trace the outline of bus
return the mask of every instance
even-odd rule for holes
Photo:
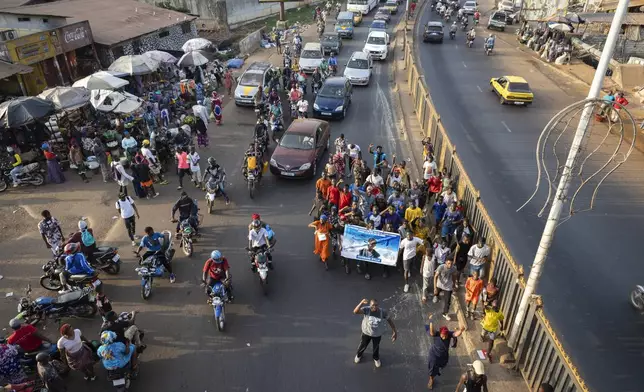
[[[355,12],[359,12],[365,15],[375,8],[379,0],[348,0],[347,11]]]

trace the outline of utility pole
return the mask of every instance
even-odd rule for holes
[[[518,344],[519,331],[524,319],[531,299],[542,273],[544,264],[553,241],[554,236],[564,205],[572,178],[572,169],[579,153],[588,129],[594,107],[594,103],[588,103],[581,114],[578,126],[564,167],[562,171],[559,183],[556,192],[533,263],[527,283],[516,315],[514,319],[509,342],[511,347],[516,348]],[[600,95],[604,77],[608,68],[609,63],[612,58],[619,34],[621,30],[621,26],[627,12],[629,0],[619,0],[611,25],[587,98],[596,99]]]

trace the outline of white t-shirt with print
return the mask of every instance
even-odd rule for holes
[[[423,165],[424,173],[424,179],[427,180],[429,179],[431,175],[437,171],[437,166],[435,162],[431,162],[428,160],[426,160]]]
[[[371,174],[367,177],[366,181],[378,187],[382,186],[384,183],[382,176]]]
[[[486,245],[482,245],[484,246],[479,248],[478,244],[471,247],[468,253],[470,265],[479,266],[484,264],[484,259],[490,255],[490,248]]]

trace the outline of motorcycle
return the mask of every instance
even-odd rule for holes
[[[178,235],[180,242],[180,246],[186,256],[191,257],[193,253],[193,245],[194,241],[195,233],[196,232],[191,223],[190,218],[180,221],[180,229]]]
[[[224,284],[221,282],[216,282],[213,286],[208,289],[209,295],[208,304],[212,305],[214,314],[214,320],[218,330],[223,332],[225,328],[225,304],[228,300],[228,296]]]
[[[61,294],[57,297],[39,297],[32,301],[30,298],[31,290],[30,284],[28,285],[25,297],[20,298],[17,310],[19,313],[15,318],[20,319],[31,325],[35,325],[44,320],[49,319],[59,320],[63,318],[74,317],[93,317],[98,310],[96,303],[96,295],[95,288],[91,286]]]
[[[257,273],[259,278],[259,282],[265,296],[268,292],[268,270],[272,268],[272,263],[268,263],[268,254],[272,248],[272,246],[264,250],[253,251],[253,250],[247,248],[250,260],[253,264],[253,271]]]
[[[130,388],[132,375],[131,369],[132,368],[128,365],[120,369],[108,370],[107,373],[107,380],[112,382],[112,385],[116,388],[116,392],[126,392]]]
[[[463,22],[462,21],[461,26],[462,31],[466,31],[468,26],[468,23],[467,22]]]
[[[23,166],[18,176],[18,185],[21,186],[30,185],[39,186],[44,184],[45,180],[44,176],[45,170],[41,168],[39,163],[35,162],[24,166]],[[10,174],[11,169],[3,171],[2,181],[0,181],[0,192],[7,190],[13,184],[13,180]]]
[[[454,40],[453,39],[455,38],[456,34],[456,32],[454,31],[450,31],[449,33],[450,39]]]
[[[312,90],[314,95],[317,95],[322,85],[322,82],[320,81],[318,82],[312,82]]]
[[[467,40],[467,44],[468,48],[471,48],[473,45],[474,39],[470,39],[468,38]]]
[[[291,119],[294,119],[298,117],[298,111],[297,102],[293,101],[291,101],[290,106],[290,111]]]
[[[640,285],[637,285],[630,295],[630,300],[633,307],[640,311],[644,311],[644,287]]]
[[[206,193],[205,197],[208,209],[208,213],[212,215],[212,210],[214,206],[215,199],[219,193],[220,187],[219,181],[217,181],[212,178],[210,178],[206,185]]]
[[[59,291],[64,288],[62,283],[60,280],[60,273],[65,269],[59,265],[58,259],[51,259],[42,268],[44,273],[40,279],[40,285],[44,288],[51,291]],[[82,289],[89,286],[96,288],[102,284],[101,280],[98,277],[98,271],[94,271],[94,273],[90,275],[72,275],[67,278],[67,283],[74,291]]]
[[[282,118],[281,117],[277,119],[272,121],[271,122],[271,129],[273,141],[277,143],[279,142],[281,136],[285,130]]]
[[[246,177],[249,194],[250,199],[254,199],[255,194],[258,181],[259,181],[259,170],[261,170],[256,163],[252,169],[249,164],[247,175]]]
[[[493,49],[493,47],[489,45],[486,44],[484,48],[485,50],[485,54],[488,56],[492,53]]]
[[[337,65],[329,65],[330,74],[333,76],[337,76]]]
[[[150,297],[152,290],[152,285],[154,277],[162,277],[165,272],[165,268],[160,258],[160,251],[164,254],[169,263],[172,261],[175,251],[172,244],[172,236],[171,232],[166,230],[162,232],[163,236],[163,241],[161,250],[150,256],[144,260],[139,255],[139,263],[142,267],[137,267],[135,270],[141,278],[141,295],[144,300],[146,300]]]

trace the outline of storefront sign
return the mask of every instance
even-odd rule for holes
[[[56,54],[55,48],[50,39],[49,32],[43,32],[30,35],[6,42],[6,45],[11,57],[11,61],[27,65],[30,65],[55,56]]]
[[[58,30],[58,38],[62,47],[64,52],[68,52],[81,47],[89,45],[93,42],[93,38],[91,32],[88,21],[85,21],[66,26]]]

